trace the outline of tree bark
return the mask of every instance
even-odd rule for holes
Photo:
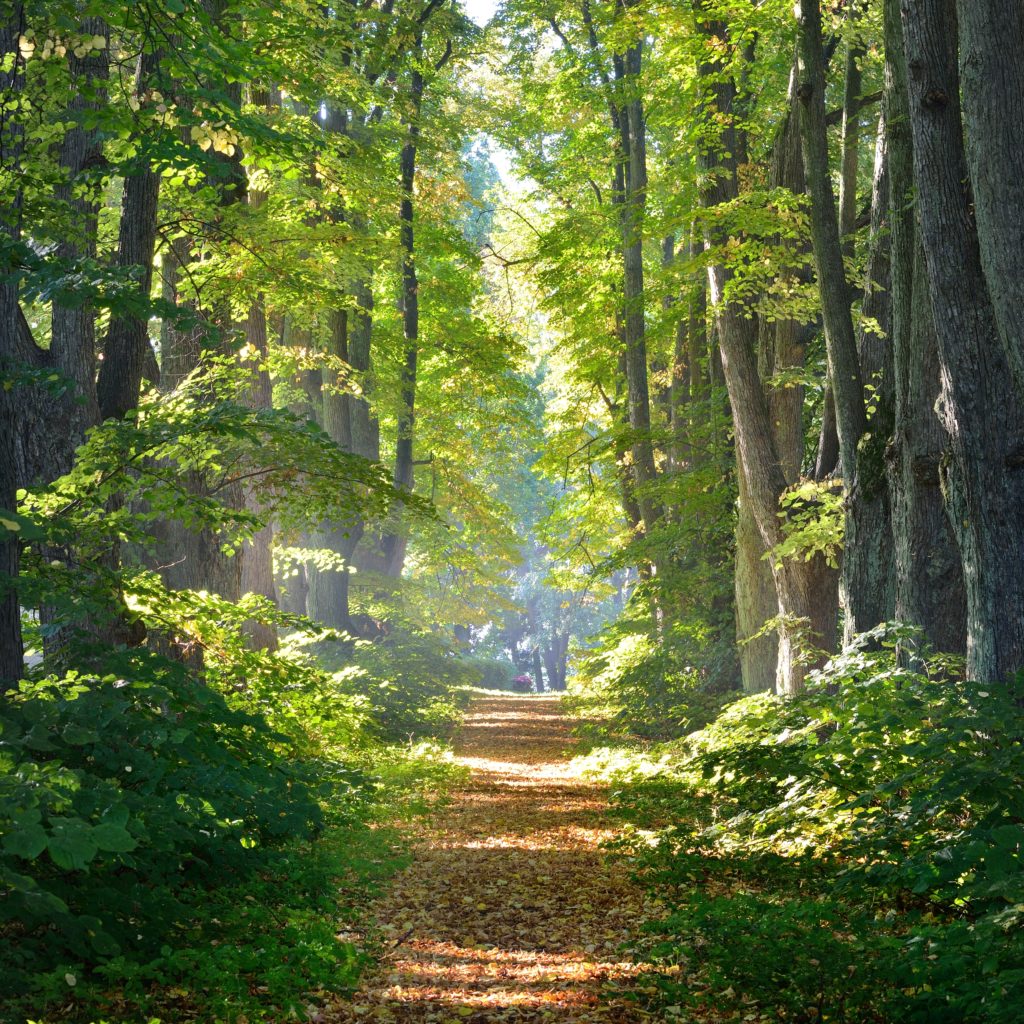
[[[56,369],[74,384],[74,390],[65,400],[69,403],[66,468],[70,468],[74,448],[82,442],[87,428],[99,420],[95,380],[96,369],[95,310],[88,304],[68,308],[54,301],[51,316],[51,345]],[[99,197],[99,176],[92,184],[87,179],[103,162],[103,142],[99,131],[72,122],[62,141],[60,163],[68,179],[57,188],[57,199],[67,203],[73,215],[73,226],[67,238],[58,245],[57,258],[70,261],[95,258]],[[68,61],[74,95],[68,111],[73,120],[87,111],[98,111],[106,98],[109,54],[105,48],[80,57],[69,51]],[[87,35],[108,37],[108,29],[101,17],[83,20],[81,31]],[[84,196],[75,196],[74,189],[84,183],[90,191]]]
[[[617,87],[630,95],[625,102],[618,104],[619,155],[624,171],[624,193],[619,207],[623,270],[623,319],[626,360],[627,399],[631,434],[632,468],[636,485],[636,497],[641,509],[645,530],[650,532],[662,512],[652,491],[657,476],[652,443],[646,340],[643,250],[647,182],[646,127],[642,100],[639,95],[639,81],[642,70],[643,44],[642,39],[628,48],[623,56],[616,55],[613,62]]]
[[[940,470],[947,510],[961,553],[967,604],[967,672],[971,678],[987,681],[1005,680],[1024,664],[1024,493],[1024,423],[983,270],[969,191],[964,187],[969,178],[960,114],[955,7],[952,0],[902,0],[901,9],[907,67],[916,192],[942,376],[939,414],[949,439]]]
[[[943,504],[938,468],[947,439],[935,410],[940,393],[940,366],[924,256],[913,207],[913,149],[909,119],[906,71],[898,0],[885,0],[886,85],[883,100],[891,199],[891,284],[892,308],[890,335],[893,358],[894,402],[894,436],[886,453],[894,540],[895,619],[921,627],[925,639],[935,650],[962,655],[966,647],[966,600],[959,554]],[[907,662],[915,662],[912,649],[902,652]]]
[[[397,490],[412,492],[414,485],[415,406],[419,344],[419,320],[418,281],[415,257],[414,193],[417,153],[420,132],[419,123],[424,87],[423,75],[419,66],[423,50],[422,32],[418,32],[415,41],[410,91],[412,110],[400,159],[401,206],[400,211],[400,240],[402,252],[402,303],[405,352],[400,389],[400,411],[398,416],[394,473],[393,480]],[[407,545],[407,537],[400,522],[397,530],[384,539],[386,574],[394,578],[400,577],[403,570]]]
[[[1024,144],[1024,5],[1006,0],[957,0],[960,75],[967,154],[982,267],[999,335],[1014,378],[1017,403],[1024,402],[1024,176],[1020,173]]]
[[[145,369],[152,361],[148,332],[148,319],[136,316],[120,315],[112,318],[104,343],[104,356],[97,383],[97,392],[100,414],[104,419],[122,417],[137,405]],[[139,166],[125,178],[116,262],[119,268],[136,271],[138,278],[140,295],[148,301],[151,292],[160,178],[144,156]],[[143,52],[138,61],[134,93],[140,97],[149,87],[159,65],[159,54]]]
[[[861,307],[862,324],[857,331],[858,360],[867,389],[864,394],[865,411],[871,409],[866,431],[856,449],[856,475],[847,492],[843,559],[840,592],[844,615],[844,641],[849,644],[855,636],[893,618],[895,603],[895,584],[892,517],[886,477],[885,452],[893,431],[893,368],[891,343],[890,230],[890,194],[884,120],[879,124],[872,195],[872,217],[868,243],[869,252]],[[884,338],[864,325],[864,317],[876,322]]]
[[[813,247],[822,307],[830,380],[835,403],[841,465],[846,487],[850,487],[855,477],[857,445],[866,428],[863,389],[840,240],[837,214],[830,173],[825,104],[825,67],[822,47],[821,18],[818,0],[801,0],[798,12],[800,65],[801,135],[810,207]]]
[[[18,593],[21,542],[16,533],[0,529],[0,693],[12,688],[23,673],[24,654]],[[22,150],[22,132],[3,98],[17,96],[23,88],[23,68],[20,60],[18,42],[24,27],[24,4],[14,3],[6,19],[0,20],[0,161],[6,166],[17,166]],[[24,387],[0,387],[0,508],[13,511],[17,504],[16,492],[20,485],[18,441],[22,428],[22,410],[18,407],[25,400]],[[16,283],[0,278],[0,375],[15,378],[22,366],[21,314]],[[0,207],[0,231],[13,241],[20,235],[21,195],[20,190]],[[33,342],[29,351],[36,349]]]
[[[723,264],[712,262],[708,265],[709,297],[716,316],[723,373],[730,397],[740,469],[745,475],[750,506],[766,549],[773,549],[784,539],[779,518],[779,499],[787,484],[774,442],[767,400],[759,377],[756,356],[757,327],[744,310],[725,296],[732,272]],[[800,691],[809,666],[821,660],[817,657],[801,658],[801,649],[807,640],[816,650],[831,650],[835,641],[836,624],[827,595],[833,584],[820,560],[774,560],[772,565],[781,622],[777,690],[788,695]],[[735,83],[723,81],[716,57],[710,54],[698,71],[706,80],[705,115],[708,121],[722,127],[721,139],[708,143],[699,155],[698,168],[707,183],[700,197],[705,208],[714,208],[738,195],[736,130],[732,123]],[[705,32],[720,39],[728,38],[725,25],[706,23]],[[705,244],[710,247],[725,241],[708,224]]]

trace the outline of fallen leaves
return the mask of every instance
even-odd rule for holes
[[[352,1003],[332,1006],[324,1019],[337,1023],[363,1021],[438,1024],[633,1024],[653,1018],[626,996],[641,968],[620,951],[646,915],[643,892],[630,882],[625,865],[606,860],[599,845],[612,834],[606,820],[602,785],[574,774],[565,751],[573,740],[556,698],[498,696],[477,701],[468,715],[457,746],[458,761],[471,769],[470,782],[418,838],[415,860],[375,909],[382,933],[394,945],[390,954],[366,979]]]

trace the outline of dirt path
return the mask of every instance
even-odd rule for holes
[[[335,1022],[435,1022],[439,1024],[567,1024],[574,1021],[631,1024],[651,1018],[624,997],[598,997],[603,987],[622,988],[638,970],[619,950],[643,916],[641,892],[629,882],[624,866],[606,863],[598,844],[610,834],[602,786],[571,774],[568,749],[572,746],[569,721],[561,714],[557,698],[499,696],[474,701],[456,743],[457,760],[471,768],[471,780],[418,843],[415,860],[376,909],[377,920],[398,945],[378,968],[369,974],[351,1004],[335,1008],[326,1019]]]

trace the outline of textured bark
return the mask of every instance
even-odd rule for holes
[[[122,417],[137,405],[145,369],[152,360],[147,319],[128,315],[119,315],[112,319],[103,346],[103,358],[97,384],[97,392],[100,414],[104,419]],[[137,272],[140,295],[148,300],[151,291],[160,177],[146,162],[125,177],[116,261],[119,268]],[[148,89],[157,70],[160,57],[155,53],[145,53],[139,59],[136,73],[135,92],[139,96]]]
[[[735,545],[734,587],[738,654],[743,690],[748,693],[769,692],[775,689],[777,675],[779,639],[777,630],[762,631],[766,623],[779,615],[779,602],[770,562],[764,558],[766,548],[752,510],[741,459],[737,457],[738,506]]]
[[[422,33],[417,33],[414,50],[416,57],[411,75],[410,95],[412,102],[412,112],[400,158],[400,183],[402,195],[400,213],[400,241],[402,252],[402,303],[405,356],[401,374],[400,407],[397,426],[396,449],[393,481],[397,490],[412,492],[414,484],[415,406],[419,344],[419,319],[418,282],[415,258],[414,187],[419,136],[419,122],[424,86],[423,76],[418,61],[422,59]],[[398,530],[384,538],[385,567],[387,575],[396,578],[402,575],[408,539],[400,525]]]
[[[265,365],[268,349],[266,320],[263,297],[259,295],[251,304],[246,323],[246,344],[252,354],[245,365],[251,376],[248,403],[254,409],[272,409],[272,385]],[[276,603],[272,558],[273,526],[269,522],[242,546],[240,593],[261,595]],[[247,624],[245,630],[254,648],[273,650],[277,648],[277,634],[274,627],[253,621]],[[261,512],[261,503],[258,493],[254,488],[247,486],[243,489],[245,508],[257,513]],[[250,206],[258,206],[261,199],[250,196]]]
[[[890,229],[890,193],[884,121],[879,124],[872,195],[872,218],[868,243],[869,251],[861,309],[863,316],[876,322],[883,336],[861,326],[857,333],[859,365],[867,389],[864,396],[865,409],[872,408],[866,431],[856,448],[856,476],[846,495],[845,539],[840,592],[844,615],[845,642],[893,617],[895,602],[895,584],[892,519],[885,467],[885,452],[893,430],[893,369],[891,344]]]
[[[623,319],[626,360],[627,399],[631,434],[632,468],[636,486],[636,497],[640,506],[646,532],[651,530],[662,512],[651,490],[657,478],[652,442],[644,306],[643,248],[647,182],[646,143],[646,126],[642,100],[639,95],[639,81],[642,69],[643,40],[628,48],[625,54],[614,58],[615,78],[619,89],[630,94],[630,99],[618,105],[619,153],[624,172],[624,193],[618,207],[621,236],[623,271]]]
[[[95,311],[91,306],[66,307],[53,302],[51,344],[55,368],[74,385],[66,400],[69,405],[67,420],[70,429],[66,437],[69,448],[66,465],[70,468],[73,448],[82,442],[86,429],[96,423],[99,417],[95,381],[96,368]],[[98,130],[72,123],[62,139],[60,164],[68,179],[56,189],[57,198],[68,204],[74,225],[67,238],[58,245],[57,257],[67,261],[95,258],[100,179],[96,172],[104,163],[102,139]],[[99,110],[105,100],[109,55],[105,48],[80,58],[69,52],[68,59],[74,96],[68,110],[73,122],[87,112]],[[87,35],[107,37],[107,26],[100,17],[83,20],[81,31]],[[75,196],[74,189],[84,184],[91,190],[84,196]]]
[[[1015,396],[1008,363],[985,280],[972,211],[960,113],[955,9],[952,0],[902,0],[901,9],[907,70],[915,184],[941,370],[940,418],[950,440],[939,469],[947,510],[961,553],[967,602],[967,670],[970,677],[988,681],[1005,679],[1024,664],[1024,493],[1024,411]]]
[[[778,659],[778,637],[775,631],[750,639],[762,631],[765,623],[779,615],[778,600],[770,562],[764,557],[767,551],[751,507],[746,478],[740,469],[736,539],[735,594],[739,656],[743,689],[749,693],[773,689]],[[799,479],[803,454],[803,387],[773,387],[765,383],[773,440],[787,486]],[[796,320],[762,321],[758,336],[758,371],[763,383],[782,370],[804,365],[807,339],[807,326]],[[783,187],[798,195],[805,191],[794,68],[789,87],[789,110],[775,136],[769,170],[769,186],[774,188]]]
[[[913,192],[913,153],[898,0],[885,0],[886,85],[883,101],[891,195],[891,280],[892,312],[890,328],[894,386],[894,431],[887,455],[894,541],[895,619],[919,626],[927,642],[936,650],[963,655],[966,645],[966,602],[959,554],[943,504],[938,467],[947,438],[934,408],[940,393],[940,368],[925,262],[911,199]]]
[[[961,87],[968,162],[982,266],[1000,338],[1014,376],[1017,403],[1024,402],[1024,175],[1020,172],[1024,146],[1024,4],[1010,0],[957,0]]]
[[[842,145],[839,184],[839,230],[844,258],[853,256],[855,245],[854,233],[857,217],[857,186],[860,139],[860,98],[862,78],[858,61],[863,53],[858,46],[847,46],[844,73],[843,105],[841,109]],[[839,444],[834,396],[830,381],[824,395],[815,478],[821,480],[837,472],[839,459]]]
[[[0,693],[6,691],[20,678],[23,668],[23,646],[17,585],[20,561],[20,540],[13,534],[4,530],[0,534]],[[6,167],[16,166],[21,154],[22,142],[20,129],[12,120],[2,97],[18,95],[23,86],[22,68],[18,55],[18,40],[24,25],[24,5],[16,3],[0,23],[0,161]],[[21,484],[19,468],[19,441],[22,431],[24,388],[0,388],[0,508],[10,510],[16,507],[16,491]],[[0,280],[0,375],[17,374],[25,354],[17,285],[7,280]],[[0,203],[0,231],[11,240],[18,239],[22,197],[20,192]],[[35,346],[29,336],[28,354],[35,356]]]
[[[712,262],[708,265],[709,297],[715,313],[723,372],[731,403],[739,466],[745,477],[750,506],[766,549],[774,548],[783,538],[778,512],[779,498],[787,484],[774,442],[767,400],[759,377],[756,356],[757,327],[744,310],[724,297],[731,273],[724,265]],[[773,561],[773,572],[781,621],[777,689],[786,695],[800,691],[808,668],[817,659],[801,660],[799,650],[807,639],[816,649],[831,650],[835,641],[836,623],[826,596],[834,585],[827,568],[817,560]],[[698,168],[707,183],[701,196],[703,206],[711,208],[735,198],[738,193],[735,128],[731,124],[736,85],[722,79],[715,63],[701,64],[699,73],[706,78],[705,115],[709,121],[724,126],[720,140],[699,154]],[[706,24],[707,34],[726,39],[725,26]],[[706,230],[706,244],[713,245],[722,241],[709,226]]]
[[[798,13],[800,64],[801,135],[808,192],[814,254],[821,301],[830,379],[835,405],[841,464],[844,479],[848,488],[855,478],[857,445],[866,428],[863,390],[839,233],[839,227],[830,174],[825,103],[825,67],[822,46],[820,7],[817,0],[801,0]]]

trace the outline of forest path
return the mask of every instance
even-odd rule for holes
[[[457,760],[471,769],[470,779],[415,844],[414,861],[375,908],[378,925],[399,944],[365,979],[352,1002],[333,1007],[322,1019],[334,1022],[432,1022],[438,1024],[562,1024],[586,1022],[626,1024],[653,1019],[621,994],[600,994],[606,985],[621,992],[640,969],[619,951],[644,916],[642,892],[630,882],[626,865],[606,860],[598,844],[612,834],[603,785],[574,774],[570,764],[571,726],[556,697],[503,695],[474,700],[455,743]]]

